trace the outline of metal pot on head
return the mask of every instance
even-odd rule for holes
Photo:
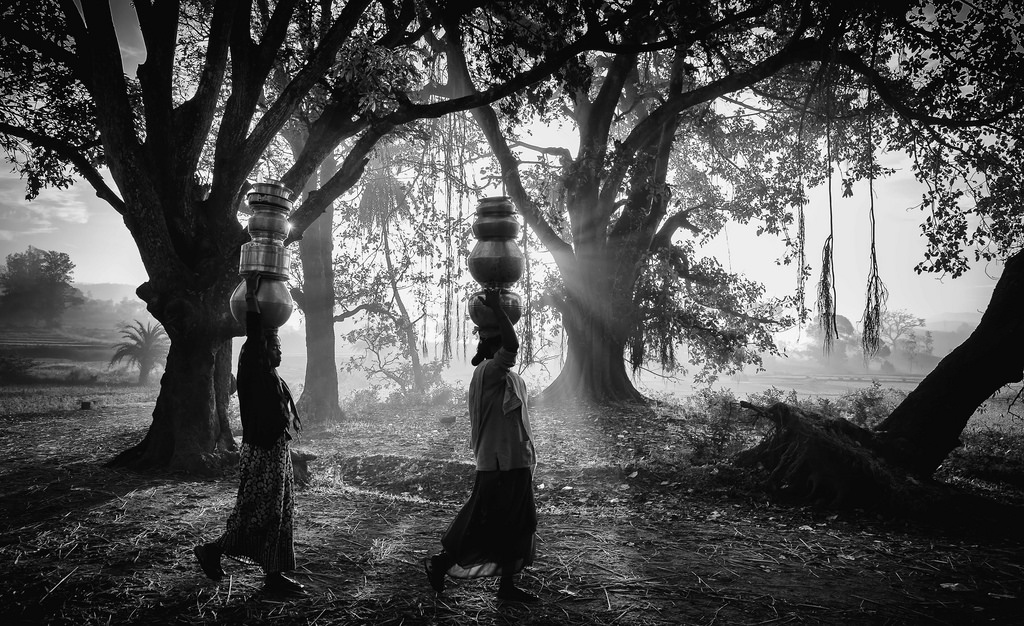
[[[286,218],[291,208],[291,190],[275,181],[265,183],[257,183],[248,195],[249,207],[252,212],[248,225],[251,241],[243,245],[240,252],[239,273],[242,277],[256,272],[262,276],[256,296],[260,306],[262,323],[265,328],[277,328],[286,323],[295,307],[287,285],[289,254],[284,244],[290,226]],[[244,323],[247,306],[245,301],[246,284],[244,278],[235,289],[230,298],[230,309],[236,320]]]

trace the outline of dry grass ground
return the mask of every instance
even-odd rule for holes
[[[1019,624],[1024,613],[1024,544],[1017,529],[1005,533],[1004,519],[959,516],[951,524],[885,520],[866,513],[834,513],[772,504],[750,486],[749,478],[724,465],[691,466],[695,430],[707,425],[666,403],[649,410],[537,410],[534,419],[540,459],[536,480],[540,521],[538,562],[523,577],[522,586],[543,598],[536,606],[504,605],[495,600],[493,581],[457,582],[439,597],[427,586],[419,560],[438,549],[440,534],[468,494],[474,472],[466,448],[468,424],[458,407],[379,407],[353,412],[346,422],[316,436],[304,435],[295,446],[315,454],[313,483],[297,495],[296,576],[311,594],[291,601],[262,595],[260,572],[225,561],[228,577],[218,584],[203,578],[191,554],[193,544],[219,535],[234,498],[236,475],[201,482],[172,475],[142,475],[101,467],[104,461],[144,436],[153,406],[152,397],[126,392],[107,395],[90,410],[77,409],[78,394],[65,406],[33,410],[28,405],[0,404],[0,558],[2,624],[466,624]],[[455,423],[444,426],[438,419],[455,415]]]

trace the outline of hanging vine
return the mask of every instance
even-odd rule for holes
[[[442,362],[447,365],[452,357],[452,320],[454,300],[454,256],[452,243],[454,232],[452,220],[452,186],[450,177],[446,176],[445,193],[446,204],[445,223],[445,251],[443,287],[444,291],[442,331]],[[450,166],[452,158],[450,143],[446,143],[444,154],[444,162],[446,171]],[[444,118],[449,127],[449,131],[453,130],[455,116],[448,116]],[[455,133],[449,132],[441,135],[449,137]]]
[[[522,330],[521,334],[522,363],[529,364],[534,362],[534,354],[532,302],[532,280],[530,263],[529,248],[528,226],[524,224],[522,228],[522,237],[521,248],[524,258],[524,273],[523,280],[525,294],[523,299]]]
[[[804,192],[804,155],[803,136],[805,120],[814,93],[821,80],[825,69],[824,64],[814,76],[804,97],[804,102],[799,121],[796,139],[796,158],[797,170],[796,185],[794,197],[797,205],[797,234],[796,249],[797,273],[796,300],[798,326],[803,326],[806,297],[806,223],[805,216],[806,196]]]
[[[866,292],[866,302],[863,317],[863,324],[862,345],[865,362],[877,353],[880,346],[880,332],[882,311],[888,296],[888,292],[879,275],[876,245],[876,225],[874,201],[873,174],[869,179],[869,190],[870,248],[869,271]]]
[[[865,365],[877,352],[881,343],[880,333],[882,312],[889,293],[879,275],[876,244],[876,228],[874,180],[876,176],[873,124],[871,111],[872,101],[872,88],[868,86],[865,107],[866,112],[865,121],[866,125],[869,204],[870,241],[869,268],[866,289],[865,307],[862,319],[863,330],[861,340]],[[874,64],[875,50],[872,54],[872,65]],[[875,45],[877,46],[877,33]]]
[[[827,355],[833,350],[834,340],[838,338],[838,333],[836,316],[837,300],[834,269],[834,211],[832,181],[832,150],[831,135],[832,131],[831,118],[831,94],[826,103],[826,123],[825,128],[827,185],[829,220],[829,233],[824,242],[821,261],[822,265],[817,291],[817,306],[819,327],[823,334],[822,341],[823,352]]]

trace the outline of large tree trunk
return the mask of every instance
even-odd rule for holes
[[[1020,381],[1024,372],[1024,252],[1019,252],[1008,260],[978,327],[962,344],[941,360],[935,368],[875,430],[887,459],[920,476],[930,476],[953,449],[961,444],[959,437],[971,416],[983,402],[1006,384]]]
[[[335,352],[336,342],[334,330],[334,307],[335,303],[333,261],[333,211],[328,210],[308,227],[299,246],[299,253],[303,274],[303,283],[301,295],[295,294],[305,319],[306,365],[303,388],[297,406],[303,425],[314,428],[321,428],[344,417],[339,404],[338,371]]]
[[[560,306],[563,325],[568,338],[566,360],[558,376],[537,400],[544,403],[575,401],[603,403],[616,402],[641,402],[646,399],[633,385],[626,368],[624,357],[625,347],[633,316],[630,294],[616,294],[614,281],[608,280],[609,273],[597,271],[563,272],[568,296]],[[589,269],[595,269],[603,265],[593,264]]]
[[[200,474],[212,473],[222,468],[234,446],[227,420],[226,410],[218,410],[218,393],[226,406],[226,379],[220,392],[216,384],[218,354],[224,352],[226,342],[206,332],[195,332],[186,338],[172,341],[149,431],[140,443],[116,456],[109,464],[137,469],[164,469]],[[230,364],[230,352],[227,357]]]
[[[147,303],[148,309],[163,326],[171,342],[150,429],[141,442],[116,456],[108,464],[142,470],[163,469],[200,474],[214,473],[233,462],[235,446],[228,420],[228,407],[231,390],[231,337],[240,334],[241,326],[230,314],[229,297],[238,282],[236,254],[234,263],[203,266],[204,273],[187,276],[180,282],[170,283],[146,282],[136,292]]]

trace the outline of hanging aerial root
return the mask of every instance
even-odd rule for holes
[[[832,352],[834,340],[838,338],[838,333],[836,319],[836,310],[833,259],[833,238],[831,234],[826,239],[822,253],[822,264],[817,293],[817,305],[819,325],[823,338],[823,351],[827,355]]]
[[[874,437],[871,432],[841,418],[828,418],[782,403],[765,408],[741,401],[742,406],[771,421],[775,426],[758,445],[735,456],[734,464],[741,467],[763,467],[767,473],[766,486],[780,496],[829,508],[887,508],[896,503],[904,489],[905,480],[899,472],[894,472],[873,453]]]

